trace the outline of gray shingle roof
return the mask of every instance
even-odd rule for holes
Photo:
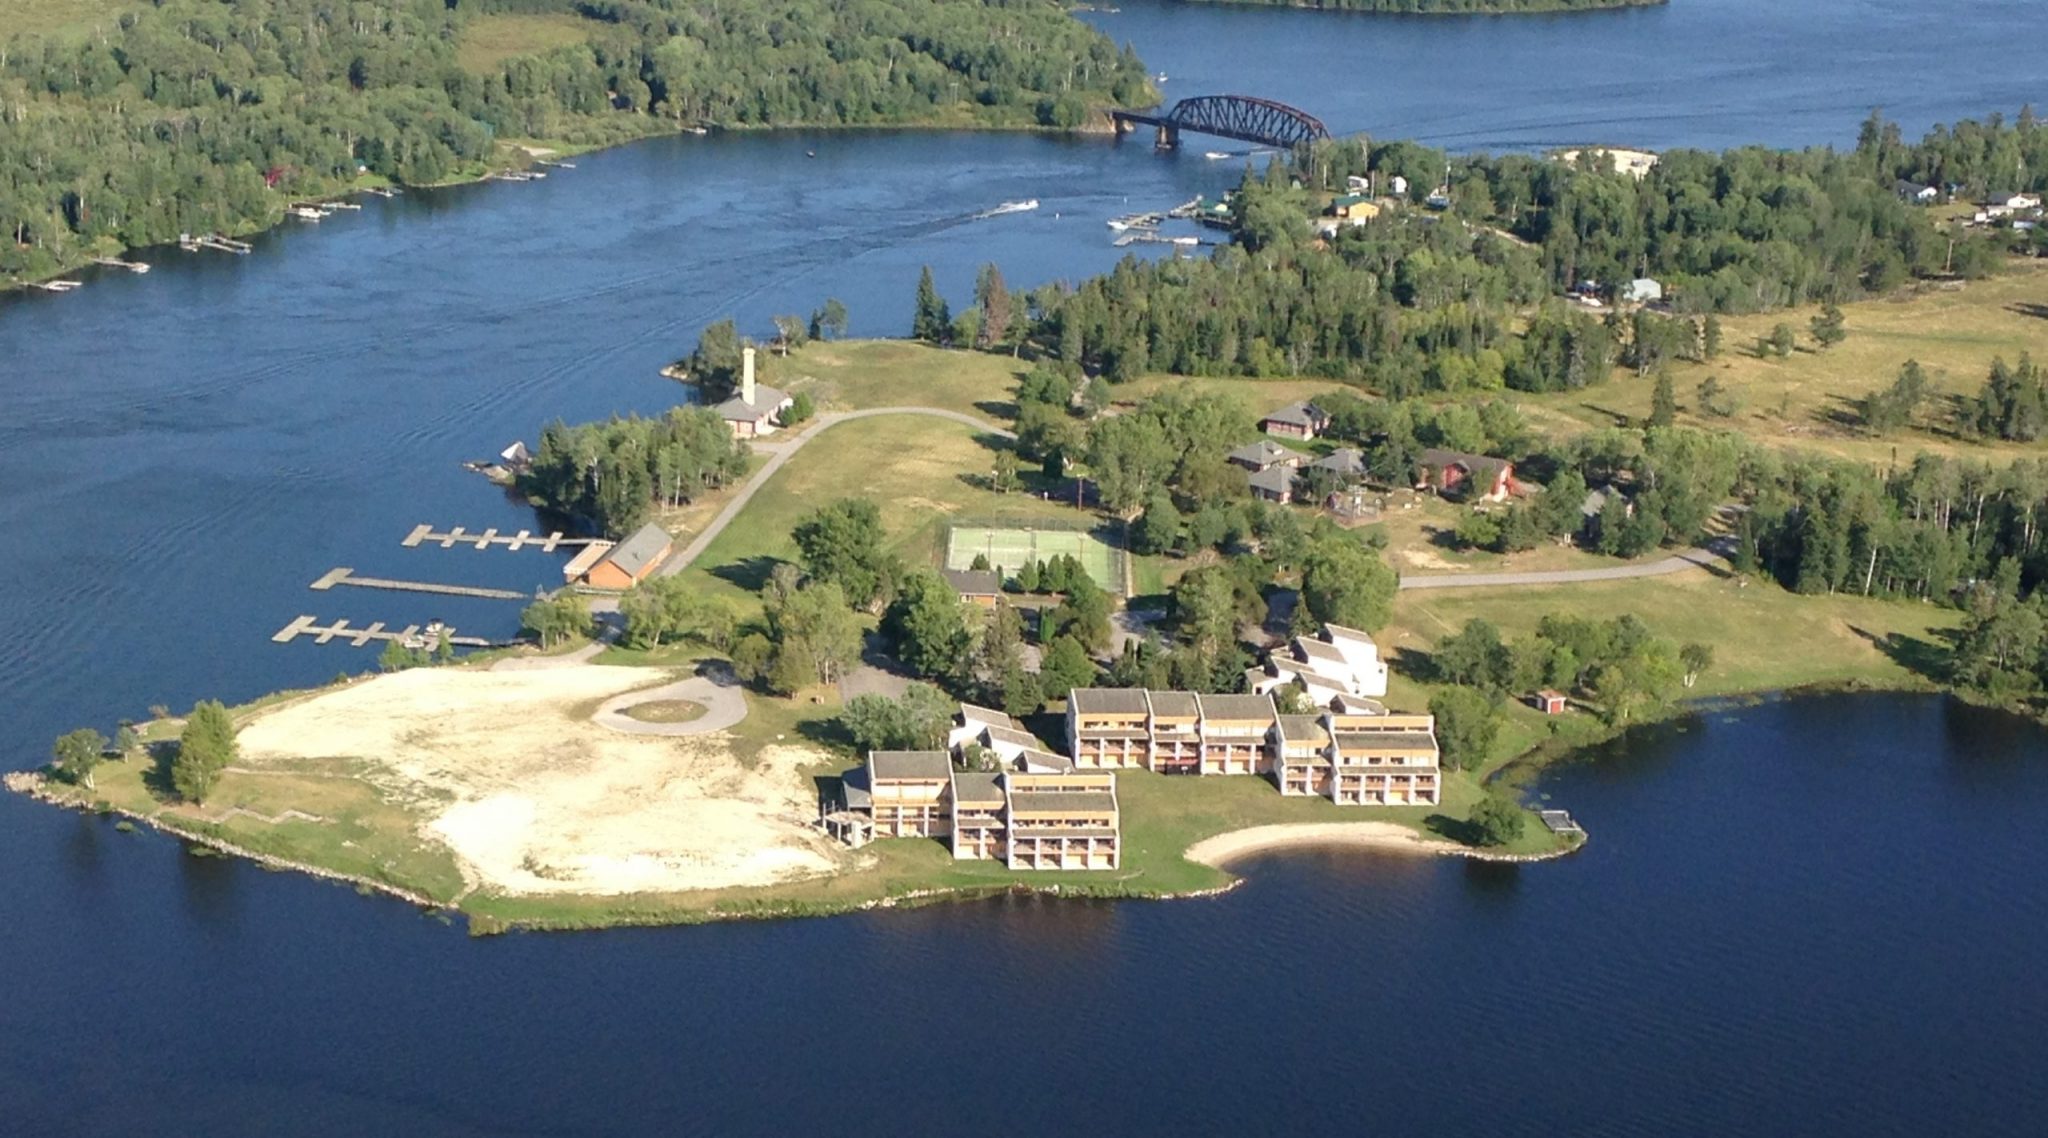
[[[1278,716],[1270,695],[1220,695],[1204,694],[1197,697],[1203,719],[1274,721]]]
[[[1128,688],[1083,688],[1070,691],[1069,704],[1076,711],[1084,714],[1088,713],[1143,716],[1149,714],[1149,706],[1144,689]]]
[[[1283,740],[1294,742],[1327,742],[1328,735],[1320,720],[1314,715],[1279,715],[1278,720],[1280,733]]]
[[[1285,462],[1299,462],[1307,456],[1268,440],[1261,440],[1232,450],[1226,457],[1233,462],[1262,469],[1275,464]]]
[[[716,407],[717,413],[726,421],[744,421],[755,422],[779,410],[790,398],[787,394],[771,387],[757,385],[754,393],[755,399],[749,402],[736,393]]]
[[[1287,405],[1266,415],[1261,422],[1278,422],[1305,427],[1315,427],[1321,422],[1323,417],[1320,411],[1310,402],[1303,401]]]
[[[1439,470],[1453,465],[1460,465],[1475,473],[1482,472],[1490,473],[1511,465],[1506,459],[1482,455],[1451,451],[1438,448],[1426,448],[1420,454],[1418,460],[1421,466]]]
[[[981,772],[955,772],[952,776],[954,802],[962,804],[991,805],[1000,804],[1005,801],[1005,795],[998,783],[998,777],[995,773]]]
[[[1195,719],[1199,714],[1198,701],[1193,693],[1176,691],[1151,691],[1147,693],[1152,715],[1156,717]]]
[[[611,564],[626,572],[630,576],[637,577],[649,566],[664,557],[672,544],[672,537],[658,524],[648,523],[617,544],[599,560],[598,564]]]
[[[1097,791],[1065,791],[1014,790],[1009,793],[1009,805],[1012,812],[1102,813],[1113,814],[1118,810],[1114,794]]]
[[[1361,451],[1355,448],[1340,448],[1312,463],[1312,467],[1330,471],[1344,477],[1360,477],[1366,473],[1366,465]]]
[[[958,570],[944,569],[939,573],[955,591],[963,596],[972,595],[991,595],[1001,593],[1001,577],[998,572],[987,570]]]
[[[1291,494],[1295,473],[1293,468],[1282,465],[1274,465],[1248,475],[1250,487],[1276,497],[1284,497]]]
[[[872,780],[893,779],[912,779],[917,780],[950,779],[953,773],[950,757],[944,751],[870,751],[868,766]]]

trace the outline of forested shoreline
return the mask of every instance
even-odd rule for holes
[[[0,46],[0,222],[13,239],[0,245],[0,274],[34,279],[120,248],[167,242],[186,232],[244,232],[276,222],[289,202],[367,184],[429,185],[475,176],[500,160],[505,139],[594,147],[688,127],[911,125],[1075,129],[1101,105],[1147,101],[1152,92],[1141,62],[1046,0],[881,0],[852,7],[820,0],[734,5],[691,0],[155,0],[91,35],[18,36]],[[464,32],[478,19],[539,14],[570,21],[582,39],[478,68],[461,59]]]

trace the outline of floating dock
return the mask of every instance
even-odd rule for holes
[[[140,274],[150,272],[150,267],[147,263],[126,261],[118,258],[106,257],[94,258],[94,263],[108,267],[125,269],[131,272]]]
[[[531,546],[543,552],[554,552],[557,548],[585,546],[604,540],[596,538],[566,537],[559,531],[539,536],[523,529],[511,535],[502,534],[494,527],[479,533],[472,533],[459,526],[445,532],[436,532],[430,524],[422,524],[415,527],[401,543],[406,549],[436,543],[445,549],[467,544],[480,551],[500,544],[513,552]]]
[[[215,234],[195,238],[189,247],[204,248],[240,255],[246,255],[252,252],[253,246],[248,243]],[[181,239],[180,245],[185,247],[185,241]]]
[[[1584,836],[1585,832],[1566,810],[1543,810],[1538,812],[1543,823],[1553,833],[1566,836],[1573,835]]]
[[[360,628],[352,627],[346,619],[322,626],[314,615],[302,615],[272,636],[275,643],[290,643],[302,636],[312,637],[318,645],[340,639],[355,647],[362,647],[374,641],[383,642],[395,641],[410,647],[434,647],[443,635],[454,647],[487,648],[495,645],[483,638],[457,636],[452,628],[428,629],[418,625],[408,625],[400,629],[390,629],[381,621]]]
[[[513,590],[356,576],[351,568],[339,567],[331,570],[311,584],[310,588],[316,591],[326,591],[338,585],[397,591],[403,591],[478,598],[523,601],[534,599],[528,594]]]

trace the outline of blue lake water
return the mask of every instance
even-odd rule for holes
[[[14,981],[0,1016],[0,1129],[18,1133],[903,1133],[972,1126],[994,1133],[1564,1132],[2021,1133],[2047,1106],[2039,937],[2048,926],[2048,736],[1938,699],[1863,697],[1769,704],[1642,735],[1541,785],[1595,832],[1582,857],[1523,870],[1330,852],[1259,860],[1245,888],[1215,901],[1114,906],[1011,901],[820,921],[475,941],[404,906],[241,864],[186,858],[170,843],[0,796],[0,954]],[[34,766],[59,731],[215,695],[232,701],[370,666],[372,652],[266,640],[297,613],[397,622],[440,616],[485,636],[511,631],[516,605],[304,588],[327,569],[524,588],[550,581],[559,558],[398,546],[413,524],[532,527],[533,514],[458,467],[553,418],[658,410],[677,396],[654,372],[726,313],[750,329],[840,295],[859,334],[901,334],[921,264],[957,299],[988,260],[1020,285],[1106,270],[1118,257],[1104,219],[1230,186],[1240,165],[1096,140],[884,132],[661,140],[586,158],[548,181],[417,194],[259,238],[252,257],[155,251],[151,275],[91,274],[82,293],[0,302],[0,689],[9,695],[0,766]],[[2043,85],[2026,3],[1988,0],[1961,8],[1880,0],[1678,0],[1664,9],[1558,18],[1419,20],[1133,2],[1091,18],[1168,74],[1168,96],[1237,90],[1295,101],[1340,129],[1494,150],[1593,140],[1654,146],[1845,143],[1872,103],[1919,127],[2018,106]],[[1033,197],[1040,211],[978,218],[998,202]]]

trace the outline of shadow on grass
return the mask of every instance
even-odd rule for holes
[[[144,749],[147,765],[140,778],[144,789],[159,801],[168,802],[176,801],[178,797],[172,775],[172,765],[179,751],[179,745],[175,740],[148,743]]]
[[[1426,682],[1436,678],[1437,668],[1434,654],[1409,647],[1399,647],[1394,649],[1387,662],[1392,670],[1402,675]]]
[[[2048,304],[2044,304],[2028,302],[2017,302],[2006,306],[2006,310],[2017,315],[2039,319],[2048,320]]]
[[[854,739],[846,729],[841,718],[835,715],[827,718],[800,720],[796,727],[797,733],[810,742],[837,752],[852,753],[856,751]]]
[[[1935,634],[1936,639],[1917,637],[1895,632],[1880,635],[1852,624],[1849,630],[1870,643],[1891,660],[1915,674],[1931,681],[1946,682],[1951,676],[1954,649],[1961,633],[1957,630],[1939,630]]]
[[[1014,421],[1019,411],[1018,405],[1013,402],[997,400],[980,400],[972,404],[976,410],[993,419],[1004,422]]]
[[[1478,846],[1483,835],[1479,827],[1472,822],[1442,814],[1431,814],[1424,819],[1424,826],[1431,834],[1468,846]]]
[[[733,584],[749,592],[758,592],[765,587],[776,565],[781,564],[780,559],[765,555],[757,555],[714,567],[710,571],[712,576]]]

